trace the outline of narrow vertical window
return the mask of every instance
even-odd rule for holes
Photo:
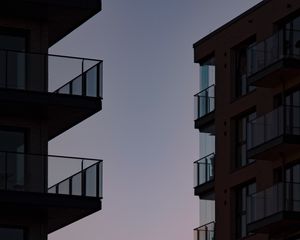
[[[247,141],[249,138],[248,134],[249,135],[247,127],[247,122],[252,120],[256,117],[256,113],[254,111],[253,113],[246,115],[245,115],[241,117],[236,120],[236,128],[235,133],[236,131],[235,152],[235,167],[237,168],[245,166],[254,161],[253,159],[249,159],[247,155]]]
[[[256,192],[256,183],[252,183],[245,185],[237,189],[236,194],[236,239],[241,239],[239,238],[245,237],[249,234],[247,230],[247,197],[252,194]]]

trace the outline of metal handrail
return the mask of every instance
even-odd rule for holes
[[[194,187],[196,187],[211,181],[213,181],[215,174],[215,153],[212,153],[208,155],[204,157],[203,157],[198,160],[194,162],[194,168],[195,170],[194,175],[195,173],[194,180]],[[203,166],[205,175],[203,179],[200,178],[200,174],[202,171],[200,170],[201,166]],[[212,162],[208,162],[209,159]]]
[[[206,91],[211,88],[214,88],[215,86],[215,84],[213,84],[211,85],[206,88],[202,90],[193,96],[196,97],[200,95],[198,94],[202,94],[201,93]],[[215,96],[214,96],[210,98],[215,98]]]
[[[196,232],[195,239],[193,240],[211,240],[215,239],[215,221],[208,223],[199,227],[194,229],[195,234]],[[200,234],[203,233],[205,234]]]
[[[80,96],[96,97],[102,99],[103,95],[103,61],[97,59],[68,56],[36,52],[22,51],[6,49],[0,49],[3,67],[2,73],[4,76],[2,83],[1,88],[13,89],[30,91],[45,92],[50,92],[47,88],[46,82],[50,82],[52,76],[59,78],[60,74],[65,77],[67,81],[60,87],[53,92],[56,93]],[[62,75],[60,67],[65,66],[62,64],[56,64],[62,60],[66,61],[66,75]],[[18,76],[14,76],[12,69],[16,68],[20,67],[22,70]],[[11,59],[20,58],[20,56],[22,61],[11,61]],[[35,86],[34,82],[40,80],[40,85]],[[53,65],[50,65],[50,60],[54,59],[53,63],[57,62]],[[70,71],[69,67],[73,67],[73,71]],[[60,69],[52,69],[53,67]],[[55,73],[54,76],[50,74]],[[61,77],[59,81],[63,80]]]
[[[102,198],[102,188],[103,190],[102,176],[103,160],[99,159],[74,157],[53,155],[24,153],[22,152],[0,151],[0,158],[1,166],[3,166],[2,171],[4,180],[0,181],[0,190],[11,191],[39,192],[43,193],[58,194],[76,195]],[[81,160],[80,164],[81,168],[80,170],[56,183],[49,187],[45,187],[48,181],[47,178],[48,175],[46,171],[49,166],[43,170],[43,174],[35,180],[39,179],[44,182],[40,184],[37,189],[37,185],[33,184],[33,179],[29,180],[29,178],[25,177],[25,168],[23,167],[24,172],[18,175],[17,170],[13,170],[12,175],[13,177],[15,174],[15,178],[20,180],[13,180],[12,184],[8,181],[11,181],[9,174],[11,170],[9,172],[9,164],[14,164],[10,166],[14,166],[18,163],[24,166],[27,164],[34,166],[35,162],[40,162],[41,166],[49,164],[51,158],[54,160],[68,159],[69,160]],[[73,179],[81,173],[79,185],[73,185]],[[59,191],[61,187],[65,187],[64,183],[67,183],[68,188],[67,190]],[[87,167],[84,168],[84,162],[88,163]],[[72,186],[75,186],[75,192],[72,191]],[[91,181],[91,189],[87,184]],[[32,172],[31,177],[35,176]],[[17,177],[21,175],[21,179]],[[17,182],[21,181],[21,185]],[[18,156],[24,156],[21,158]],[[77,194],[79,190],[80,194]],[[89,192],[86,190],[89,189]]]
[[[23,51],[11,49],[0,48],[0,51],[11,52],[21,53],[26,54],[30,54],[48,56],[58,57],[65,58],[80,60],[92,61],[99,62],[103,62],[103,60],[93,58],[79,57],[67,55],[52,54],[48,53],[44,53],[33,51]]]

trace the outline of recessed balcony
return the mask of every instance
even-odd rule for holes
[[[213,153],[211,154],[206,156],[194,162],[194,194],[202,199],[210,200],[214,200],[214,179],[215,173],[214,175],[215,163],[215,154]]]
[[[205,225],[199,227],[195,229],[194,230],[194,240],[215,240],[215,222],[212,222]]]
[[[280,30],[268,38],[263,41],[250,46],[247,51],[248,64],[247,69],[247,73],[248,83],[253,86],[271,88],[279,84],[285,79],[291,79],[300,74],[300,31],[294,30]]]
[[[215,128],[214,124],[215,114],[215,85],[211,85],[211,86],[199,92],[198,94],[194,95],[194,99],[195,103],[194,102],[195,110],[195,128],[199,129],[200,132],[215,134]]]
[[[53,138],[94,114],[102,109],[102,61],[100,60],[73,57],[38,53],[20,52],[16,51],[0,50],[0,97],[1,115],[18,117],[42,119],[47,122],[49,140]]]
[[[6,152],[0,152],[0,189],[1,217],[7,218],[20,217],[29,214],[33,216],[38,216],[43,222],[47,223],[48,229],[48,233],[55,231],[95,212],[101,210],[102,188],[102,160],[78,158],[49,155],[26,154],[22,153]]]
[[[247,227],[249,232],[258,233],[268,233],[272,236],[279,236],[299,231],[300,223],[300,183],[288,182],[281,182],[270,187],[260,192],[248,196],[247,201]]]
[[[267,160],[272,160],[270,161],[278,160],[281,154],[281,153],[290,154],[294,153],[299,151],[300,137],[300,106],[281,106],[266,114],[248,122],[247,133],[247,144],[248,154],[249,158]]]

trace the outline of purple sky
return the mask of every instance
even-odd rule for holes
[[[193,128],[193,95],[198,91],[198,66],[193,63],[193,53],[192,44],[215,29],[260,1],[256,0],[147,0],[103,0],[103,10],[52,48],[50,53],[104,59],[104,99],[102,111],[51,141],[49,148],[51,154],[99,158],[104,159],[104,189],[103,210],[50,235],[49,240],[85,240],[89,239],[118,240],[193,240],[193,229],[199,225],[199,200],[193,196],[193,162],[199,158],[199,134]]]

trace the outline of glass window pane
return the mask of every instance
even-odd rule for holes
[[[0,189],[5,189],[6,185],[6,153],[2,152],[0,152]]]
[[[0,239],[7,240],[5,239],[14,240],[24,240],[25,238],[24,230],[23,229],[13,228],[0,228]]]
[[[6,87],[20,89],[24,89],[26,85],[25,83],[26,61],[26,57],[24,53],[23,53],[26,49],[26,40],[25,36],[11,36],[6,34],[0,33],[0,49],[13,50],[17,52],[7,51],[3,54],[1,54],[1,58],[6,60],[1,63],[1,77],[4,72],[4,67],[7,75]],[[2,65],[3,62],[6,66]],[[4,79],[1,81],[5,81]]]
[[[4,51],[0,51],[0,87],[6,87],[6,52]]]
[[[6,66],[7,72],[7,86],[8,88],[19,89],[25,89],[26,69],[26,57],[24,53],[14,52],[8,52],[7,61],[7,68]]]

